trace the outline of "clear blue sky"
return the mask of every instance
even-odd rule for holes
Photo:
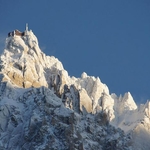
[[[64,67],[68,72],[70,76],[80,77],[81,73],[85,71],[88,75],[95,76],[99,76],[102,82],[107,84],[111,93],[115,93],[118,95],[130,91],[136,101],[137,102],[150,99],[150,0],[72,0],[15,0],[11,1],[5,0],[0,0],[0,48],[3,48],[3,41],[7,35],[8,32],[17,29],[23,31],[25,27],[25,23],[29,23],[29,28],[32,29],[36,36],[38,37],[40,46],[47,55],[53,55],[59,59],[63,63]]]

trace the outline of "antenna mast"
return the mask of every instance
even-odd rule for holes
[[[28,31],[28,23],[26,23],[26,31]]]

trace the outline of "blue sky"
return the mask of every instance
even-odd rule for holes
[[[101,81],[109,86],[110,93],[123,94],[126,92],[130,91],[137,103],[144,102],[148,99],[150,99],[150,1],[148,0],[96,0],[37,0],[14,0],[13,2],[6,0],[0,0],[0,49],[4,46],[3,42],[6,37],[8,32],[17,29],[23,31],[25,27],[25,23],[29,23],[29,28],[32,29],[36,36],[38,37],[40,46],[47,55],[52,55],[58,58],[63,63],[64,67],[68,72],[70,76],[80,77],[81,73],[84,72],[91,76],[100,77]]]

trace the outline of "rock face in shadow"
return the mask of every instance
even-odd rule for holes
[[[60,61],[53,56],[46,56],[40,49],[38,45],[38,40],[32,31],[26,31],[25,36],[20,36],[8,37],[6,40],[6,46],[3,53],[0,57],[0,120],[0,149],[19,150],[83,150],[130,150],[140,148],[145,150],[149,150],[150,146],[148,141],[150,133],[149,128],[150,109],[149,101],[144,105],[142,105],[138,108],[133,99],[131,94],[128,92],[123,96],[118,96],[114,94],[110,94],[107,86],[101,82],[98,77],[89,76],[84,72],[82,73],[81,78],[70,77]],[[142,146],[143,143],[145,147]]]
[[[0,148],[12,150],[16,149],[31,150],[47,150],[51,149],[56,150],[72,150],[70,149],[79,150],[84,150],[107,149],[112,149],[110,148],[118,149],[122,148],[127,149],[130,143],[130,136],[126,136],[122,130],[115,128],[108,124],[107,120],[103,114],[87,114],[81,115],[70,109],[65,107],[61,99],[56,96],[53,91],[45,87],[35,88],[21,88],[15,87],[10,83],[3,82],[0,87],[1,98],[0,115],[0,127],[1,132],[0,137]]]

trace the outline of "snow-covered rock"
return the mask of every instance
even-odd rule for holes
[[[131,150],[137,149],[150,150],[150,145],[148,141],[150,138],[150,102],[148,102],[144,105],[137,107],[132,96],[129,92],[122,96],[118,96],[114,94],[110,94],[107,86],[98,77],[88,76],[84,71],[80,77],[82,78],[70,77],[60,61],[53,56],[47,56],[39,49],[38,40],[32,31],[27,31],[24,36],[7,37],[4,51],[0,58],[0,128],[1,132],[0,137],[0,149],[19,150],[42,150],[53,149],[68,150],[93,150],[97,149],[102,150]]]

